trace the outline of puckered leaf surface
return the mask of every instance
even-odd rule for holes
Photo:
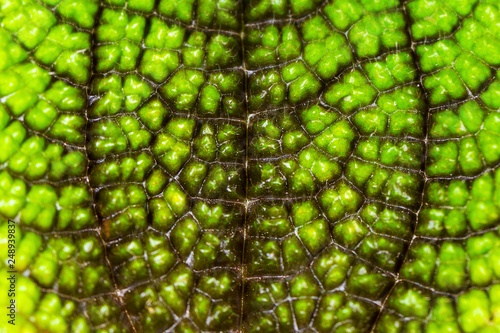
[[[2,0],[0,11],[0,257],[8,259],[8,219],[15,221],[15,268],[5,263],[0,270],[0,291],[8,290],[7,270],[17,269],[16,326],[7,323],[6,312],[10,299],[2,295],[0,332],[278,332],[477,332],[500,333],[500,2],[490,0]]]

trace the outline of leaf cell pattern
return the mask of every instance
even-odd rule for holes
[[[0,7],[0,177],[1,253],[7,253],[7,218],[16,222],[18,313],[16,327],[0,326],[10,332],[245,332],[500,332],[500,71],[500,4],[495,0],[158,0],[4,0]],[[0,278],[0,286],[6,291],[8,281]],[[8,266],[3,264],[0,273],[7,274]]]

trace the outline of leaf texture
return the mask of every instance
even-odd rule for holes
[[[500,82],[500,3],[495,0],[130,0],[3,0],[0,7],[0,177],[1,253],[8,254],[8,219],[16,222],[17,318],[15,327],[2,320],[0,327],[8,332],[330,332],[500,332]],[[1,278],[0,290],[9,290],[9,281]],[[4,264],[0,273],[6,276],[10,266]],[[6,310],[9,298],[0,303]]]

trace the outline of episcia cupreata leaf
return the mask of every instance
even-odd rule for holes
[[[0,8],[0,213],[1,217],[0,254],[1,332],[378,332],[500,332],[500,170],[500,3],[496,0],[157,0],[4,0]]]

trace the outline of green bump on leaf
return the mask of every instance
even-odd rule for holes
[[[2,26],[7,30],[16,35],[17,39],[22,45],[30,50],[36,47],[46,37],[49,30],[57,21],[56,17],[51,11],[40,4],[31,2],[23,3],[16,1],[7,3],[5,9],[2,9]]]
[[[299,229],[299,237],[306,247],[311,253],[317,253],[329,243],[329,239],[328,226],[325,221],[318,220],[311,223]]]
[[[141,73],[159,83],[165,80],[179,65],[180,61],[178,52],[165,50],[160,51],[156,50],[152,50],[148,49],[144,54],[141,61],[140,69]]]
[[[327,89],[324,98],[329,105],[334,106],[344,113],[349,114],[360,108],[368,105],[374,100],[377,93],[375,89],[371,86],[365,77],[358,71],[354,71],[343,76],[340,81],[334,84]]]
[[[413,287],[406,287],[402,285],[398,285],[395,290],[393,296],[389,301],[389,305],[400,313],[404,315],[408,316],[412,315],[418,318],[425,318],[429,312],[430,306],[429,302],[431,298],[423,291]]]
[[[172,242],[174,247],[180,254],[182,256],[186,257],[191,252],[194,245],[197,240],[199,233],[199,228],[195,221],[191,219],[185,219],[178,223],[172,230]]]
[[[455,100],[463,98],[466,96],[466,90],[457,73],[451,69],[445,69],[431,76],[425,78],[424,84],[425,88],[431,91],[430,101],[432,105],[436,105],[443,104],[450,100]]]
[[[350,124],[347,121],[343,120],[333,124],[333,125],[329,127],[314,139],[314,143],[319,147],[333,156],[333,157],[342,159],[348,157],[348,156],[352,149],[353,141],[356,137],[356,134]]]
[[[182,70],[175,73],[160,90],[161,94],[167,99],[174,109],[183,112],[188,112],[193,109],[194,106],[197,101],[200,89],[205,80],[202,72],[194,70]]]
[[[88,29],[92,27],[98,10],[98,5],[92,1],[86,0],[64,0],[59,3],[57,9],[58,13],[64,17],[73,21],[82,27]]]
[[[219,68],[230,67],[239,63],[240,62],[239,51],[239,47],[238,40],[233,37],[221,35],[216,35],[209,40],[206,46],[207,52],[207,67],[210,69],[215,68]]]
[[[151,100],[144,106],[138,111],[139,117],[146,127],[153,131],[157,131],[157,130],[161,129],[168,114],[168,110],[164,106],[159,100]]]
[[[363,201],[363,199],[359,192],[351,188],[346,183],[341,183],[333,189],[329,189],[322,193],[320,197],[320,202],[328,217],[334,221],[338,220],[349,214],[356,212],[360,207]]]
[[[412,33],[415,39],[420,40],[426,38],[438,37],[438,36],[450,33],[455,28],[458,23],[458,15],[452,8],[448,7],[444,1],[439,1],[417,0],[408,4],[409,13],[414,23],[411,26]],[[465,9],[462,5],[456,7],[458,8]]]
[[[181,0],[173,1],[167,0],[163,0],[159,2],[158,8],[161,13],[167,17],[172,18],[176,18],[185,23],[190,23],[193,17],[193,3],[196,2],[192,0],[186,1],[179,1]]]

